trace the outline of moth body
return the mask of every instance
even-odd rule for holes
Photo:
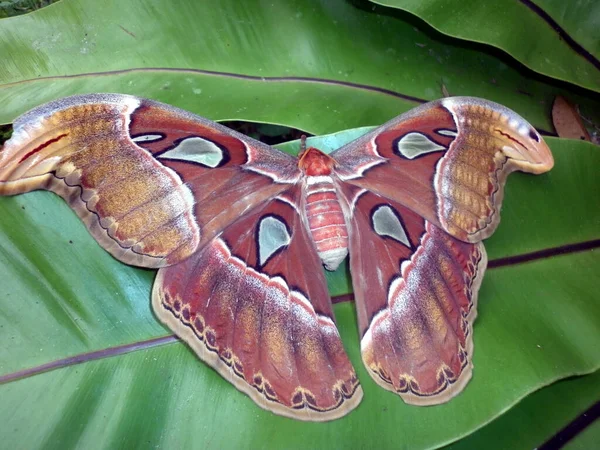
[[[298,165],[304,176],[304,210],[306,221],[308,226],[319,257],[327,270],[334,271],[348,254],[348,233],[344,216],[332,177],[335,165],[335,159],[312,146],[299,155],[299,161]]]
[[[348,234],[344,217],[332,178],[328,176],[307,176],[305,186],[305,212],[308,225],[320,259],[328,270],[334,271],[348,254]]]

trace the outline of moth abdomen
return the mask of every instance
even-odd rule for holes
[[[305,211],[308,225],[320,259],[328,270],[334,271],[348,254],[348,234],[343,212],[340,205],[332,178],[328,176],[307,176],[306,181],[306,194]]]

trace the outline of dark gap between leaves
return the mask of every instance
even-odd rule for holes
[[[600,70],[600,61],[589,52],[580,44],[564,29],[542,8],[529,0],[520,0],[521,3],[528,8],[549,25],[570,48],[585,59],[597,69]]]
[[[537,450],[551,450],[563,448],[564,445],[579,434],[600,417],[600,401],[593,405],[577,417],[566,426],[540,446]]]

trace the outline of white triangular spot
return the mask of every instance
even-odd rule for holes
[[[453,137],[455,137],[459,134],[456,132],[451,130],[443,129],[439,129],[441,130],[437,130],[437,133],[441,135]]]
[[[133,138],[132,140],[137,143],[142,142],[151,142],[159,140],[163,138],[164,136],[160,134],[147,134],[145,135],[140,135]]]
[[[390,206],[386,205],[381,205],[372,213],[372,223],[374,231],[380,236],[389,237],[401,243],[410,248],[411,246],[405,231],[399,219]]]
[[[409,159],[413,159],[424,154],[443,150],[447,150],[445,147],[434,142],[424,135],[416,132],[411,132],[401,138],[397,145],[398,151],[401,155]]]
[[[281,248],[288,245],[291,241],[291,237],[284,222],[272,216],[266,216],[260,221],[258,233],[258,243],[259,247],[258,252],[260,265],[263,266],[270,257]]]
[[[223,152],[219,147],[212,142],[198,137],[191,137],[180,142],[178,146],[160,155],[159,158],[181,160],[199,163],[212,168],[217,167],[222,161],[224,157]]]

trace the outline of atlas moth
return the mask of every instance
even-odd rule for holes
[[[478,292],[487,263],[483,242],[497,228],[505,178],[515,169],[540,175],[553,167],[553,155],[536,130],[517,114],[498,104],[477,98],[451,97],[424,104],[392,120],[328,155],[309,146],[295,158],[204,118],[156,101],[118,94],[95,94],[64,98],[33,109],[15,120],[13,137],[0,149],[0,195],[14,195],[38,189],[52,190],[68,202],[103,248],[125,264],[159,269],[152,292],[152,304],[157,317],[190,346],[196,354],[260,406],[278,414],[302,420],[326,421],[344,416],[361,402],[362,388],[340,340],[321,264],[333,271],[349,253],[363,362],[376,383],[414,405],[432,405],[448,401],[465,387],[472,375],[473,331]]]

